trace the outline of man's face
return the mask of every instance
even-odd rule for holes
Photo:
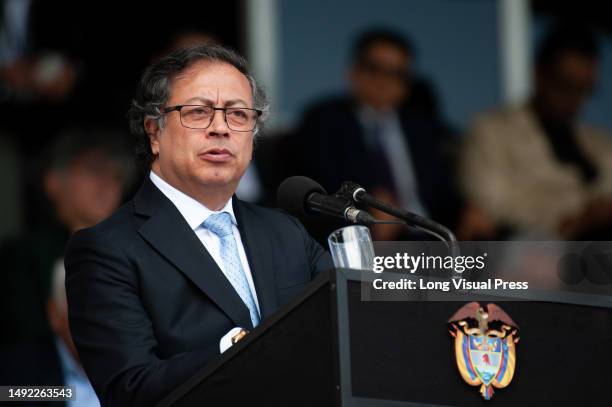
[[[94,225],[111,215],[114,210],[119,206],[122,192],[122,170],[120,164],[115,159],[110,157],[105,152],[91,151],[78,157],[64,169],[53,170],[47,177],[47,191],[57,208],[60,220],[71,230],[77,227],[85,227]]]
[[[562,121],[570,121],[574,119],[593,90],[597,79],[597,62],[577,53],[568,51],[560,56],[557,62],[549,66],[538,68],[536,75],[536,97],[544,111],[551,119]]]
[[[165,126],[161,129],[149,120],[145,125],[150,136],[152,152],[157,156],[153,164],[153,169],[161,174],[164,179],[181,191],[191,196],[198,196],[202,189],[235,190],[252,157],[253,131],[241,132],[229,130],[222,111],[216,111],[212,122],[207,129],[194,129],[183,127],[178,110],[166,114]],[[246,77],[234,67],[225,63],[200,62],[193,65],[171,82],[171,95],[165,107],[188,104],[199,104],[217,107],[240,107],[253,108],[253,100],[250,84]]]
[[[397,108],[408,95],[408,82],[410,63],[410,57],[401,49],[391,44],[379,43],[369,47],[363,60],[353,67],[350,78],[353,90],[359,100],[363,103],[379,110],[387,110]]]

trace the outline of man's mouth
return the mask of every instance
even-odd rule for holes
[[[203,159],[212,162],[225,162],[230,160],[233,156],[229,150],[221,148],[211,148],[198,155]]]

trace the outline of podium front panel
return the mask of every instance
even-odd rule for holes
[[[291,405],[330,406],[335,404],[336,395],[335,388],[337,368],[335,364],[335,336],[331,317],[334,298],[327,278],[320,278],[301,297],[274,316],[266,320],[242,340],[231,348],[161,402],[159,406],[193,406],[197,405],[216,406],[252,405],[261,406],[287,406]]]
[[[612,308],[539,301],[517,302],[492,301],[508,312],[519,326],[520,340],[516,347],[517,362],[513,380],[507,388],[496,390],[491,400],[483,400],[478,387],[473,387],[464,382],[455,363],[453,340],[448,330],[447,321],[466,302],[435,302],[419,301],[389,302],[361,300],[361,284],[354,273],[337,274],[339,312],[345,316],[338,320],[345,325],[339,327],[341,334],[342,405],[349,406],[373,405],[420,406],[519,406],[527,405],[588,406],[612,406],[612,397],[607,393],[612,386]]]

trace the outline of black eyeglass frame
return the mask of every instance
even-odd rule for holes
[[[193,104],[187,104],[183,105],[178,105],[166,107],[160,110],[165,114],[175,111],[179,111],[179,119],[183,127],[191,129],[207,129],[212,123],[214,119],[214,113],[217,111],[223,111],[223,117],[226,124],[231,130],[239,132],[246,132],[253,131],[257,126],[258,119],[262,116],[263,112],[262,110],[243,107],[228,107],[220,108],[212,106],[207,105]],[[185,107],[203,107],[213,109],[213,114],[209,123],[206,127],[199,127],[195,128],[184,125],[182,120],[181,109]],[[227,110],[234,110],[237,109],[254,111],[257,115],[253,127],[249,130],[239,130],[233,129],[227,120]]]

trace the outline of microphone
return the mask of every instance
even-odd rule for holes
[[[361,186],[353,182],[348,181],[343,183],[338,193],[356,203],[363,203],[404,220],[409,225],[415,227],[443,241],[448,243],[451,248],[455,251],[457,250],[456,246],[457,240],[452,231],[445,226],[433,221],[402,209],[396,208],[376,199],[372,196]]]
[[[300,217],[306,217],[316,214],[322,214],[340,218],[352,223],[368,225],[374,223],[378,223],[372,216],[365,211],[355,208],[351,199],[341,194],[328,195],[325,189],[319,184],[310,178],[303,176],[293,176],[284,180],[280,185],[277,191],[277,204],[291,214]]]

